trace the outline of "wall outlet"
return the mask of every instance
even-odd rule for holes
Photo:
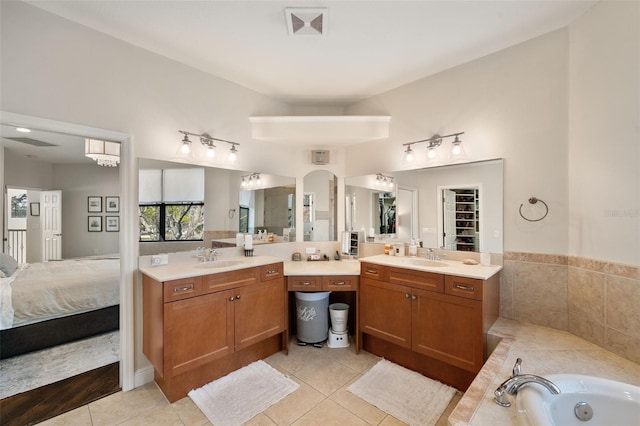
[[[316,248],[314,247],[308,247],[306,248],[305,249],[305,253],[308,255],[317,253],[316,252]]]
[[[151,265],[154,266],[164,265],[168,264],[168,254],[161,254],[157,255],[152,255],[151,260]]]

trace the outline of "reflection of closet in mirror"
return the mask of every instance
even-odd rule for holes
[[[304,202],[303,207],[304,241],[337,241],[337,223],[336,219],[337,207],[337,178],[330,172],[322,170],[317,170],[306,175],[303,180],[304,192],[303,198]]]
[[[479,187],[468,187],[464,188],[448,188],[442,189],[443,211],[443,226],[442,245],[440,246],[449,250],[468,251],[480,251],[479,191]]]
[[[376,214],[374,220],[374,228],[378,234],[396,234],[396,198],[394,193],[390,192],[373,193],[372,201],[374,205],[373,207]]]

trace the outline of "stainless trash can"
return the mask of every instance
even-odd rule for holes
[[[327,340],[328,332],[328,314],[329,298],[330,292],[295,292],[296,301],[297,335],[298,343],[303,345],[308,344],[320,345]]]

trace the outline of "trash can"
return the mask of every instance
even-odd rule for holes
[[[306,344],[318,344],[327,340],[328,332],[328,309],[330,292],[295,292],[296,302],[297,334],[297,339],[299,343]]]

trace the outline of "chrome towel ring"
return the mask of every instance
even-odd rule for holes
[[[523,204],[520,205],[519,212],[520,216],[524,219],[531,222],[535,222],[540,221],[546,217],[549,211],[548,205],[542,200],[535,197],[532,197],[527,200],[531,204],[535,204],[539,201],[543,204],[544,204],[546,210],[543,216],[537,219],[530,219],[524,216],[522,212],[522,210]]]

